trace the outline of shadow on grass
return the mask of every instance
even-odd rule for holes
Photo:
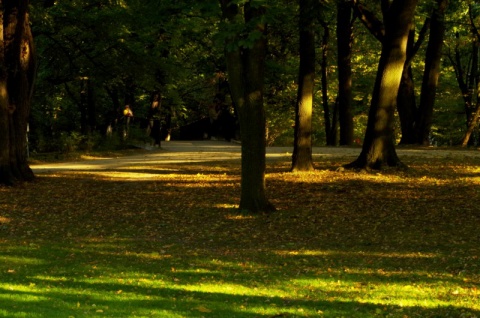
[[[158,241],[111,239],[107,240],[91,239],[87,240],[67,240],[62,243],[42,241],[26,244],[19,242],[2,244],[3,256],[8,265],[0,266],[3,275],[0,279],[0,306],[7,316],[23,315],[29,317],[41,316],[56,317],[64,316],[85,317],[107,316],[112,317],[133,317],[137,316],[158,317],[180,316],[191,317],[273,317],[278,314],[284,317],[318,316],[333,317],[343,316],[354,317],[402,317],[410,315],[424,317],[476,317],[480,311],[463,307],[462,299],[479,297],[474,291],[475,283],[444,273],[425,271],[428,262],[439,261],[438,256],[430,256],[419,262],[414,255],[397,255],[336,251],[316,251],[316,255],[305,255],[295,250],[284,251],[246,250],[238,246],[236,251],[223,249],[211,250],[192,249],[188,246],[172,244],[165,245]],[[408,266],[413,267],[408,270],[400,269]],[[460,292],[451,289],[456,287]]]

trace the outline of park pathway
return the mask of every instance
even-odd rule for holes
[[[162,142],[161,148],[147,148],[147,152],[137,155],[119,157],[103,158],[96,158],[85,160],[71,162],[34,164],[30,166],[36,174],[41,173],[47,173],[59,171],[72,171],[105,170],[120,169],[123,167],[131,167],[137,165],[173,164],[195,162],[220,162],[228,160],[240,160],[241,152],[241,148],[239,144],[222,141],[171,141],[167,142]],[[415,156],[430,157],[456,158],[467,157],[478,157],[480,165],[480,152],[478,149],[468,150],[457,148],[423,147],[413,148],[404,148],[400,147],[396,150],[400,158]],[[359,154],[362,148],[356,147],[313,147],[313,157],[328,157],[334,159],[339,158],[350,159],[355,159]],[[292,151],[292,147],[267,147],[267,160],[280,159],[290,160]]]

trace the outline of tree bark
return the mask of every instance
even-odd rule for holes
[[[478,62],[480,38],[480,33],[475,23],[475,16],[471,4],[469,7],[469,12],[471,27],[471,32],[475,39],[472,45],[472,60],[475,61],[470,64],[470,76],[467,77],[467,84],[464,83],[460,54],[457,46],[456,51],[456,65],[452,63],[458,71],[457,72],[457,80],[464,96],[466,118],[467,120],[467,129],[462,139],[461,143],[462,147],[466,147],[469,144],[471,135],[472,134],[480,119],[480,79],[478,67],[479,67]],[[476,91],[476,103],[473,102],[473,97]],[[458,32],[457,34],[456,33],[458,39]]]
[[[315,70],[315,36],[314,31],[313,6],[313,0],[300,0],[300,21],[299,25],[300,33],[300,56],[299,79],[298,91],[295,112],[294,145],[292,160],[292,171],[309,171],[314,170],[312,155],[312,118]]]
[[[436,94],[441,67],[442,50],[445,31],[445,14],[448,4],[448,0],[437,0],[437,5],[432,15],[429,40],[426,53],[425,63],[425,67],[422,84],[419,110],[419,114],[417,122],[417,143],[424,145],[430,145],[430,133],[432,124],[433,112]]]
[[[320,64],[321,74],[321,81],[322,103],[323,108],[324,112],[324,122],[326,138],[326,144],[329,145],[334,146],[336,142],[336,139],[332,131],[332,128],[335,124],[333,120],[330,108],[328,94],[328,52],[330,37],[330,33],[328,24],[324,21],[319,21],[323,29],[324,30],[321,43],[321,52],[322,56]]]
[[[340,145],[349,145],[353,144],[354,130],[352,108],[352,68],[351,64],[352,48],[352,9],[350,0],[343,0],[338,2],[337,7],[337,42],[338,85],[338,109],[340,128]]]
[[[161,147],[161,122],[160,113],[161,109],[162,99],[161,95],[159,91],[154,91],[151,96],[151,101],[149,111],[147,115],[148,124],[147,131],[148,135],[153,139],[153,145],[156,146]]]
[[[458,32],[455,34],[457,41],[454,52],[454,57],[450,53],[448,56],[453,67],[454,67],[456,79],[464,101],[464,108],[466,116],[467,130],[461,142],[462,146],[468,144],[471,134],[473,131],[477,120],[474,114],[476,113],[475,108],[480,106],[478,92],[478,61],[478,49],[480,41],[480,35],[477,30],[471,17],[471,25],[474,38],[471,44],[471,48],[472,48],[470,60],[476,62],[469,62],[466,67],[463,66],[462,61],[462,54],[459,48],[459,40],[460,36]],[[474,91],[475,83],[477,86],[477,103],[474,102]]]
[[[33,42],[28,13],[28,0],[2,2],[0,5],[1,17],[0,25],[2,26],[0,40],[0,131],[0,184],[12,184],[18,181],[29,181],[33,179],[34,175],[27,162],[27,128],[36,67]]]
[[[461,145],[462,147],[466,147],[468,145],[471,135],[472,134],[480,119],[480,102],[478,101],[477,100],[476,108],[475,112],[471,116],[469,122],[468,120],[467,130],[463,138],[462,137]],[[480,99],[480,96],[477,96],[477,99]],[[479,88],[476,89],[480,89],[480,86]]]
[[[404,67],[397,98],[397,109],[399,116],[401,127],[402,136],[399,144],[414,144],[416,140],[415,126],[417,111],[415,92],[415,87],[413,79],[412,69],[410,63],[406,63]],[[409,33],[407,45],[407,55],[411,61],[413,53],[415,30],[413,27]]]
[[[242,153],[241,158],[241,188],[240,209],[251,213],[272,212],[276,208],[266,199],[265,186],[266,124],[263,100],[264,73],[266,50],[266,25],[259,19],[264,13],[263,7],[252,7],[249,1],[243,6],[243,15],[239,7],[230,0],[220,0],[223,16],[229,23],[234,23],[243,17],[245,24],[254,23],[255,27],[254,31],[260,34],[248,47],[240,46],[236,41],[236,33],[227,39],[226,60],[229,81],[233,101],[238,111],[240,127]]]
[[[397,109],[399,116],[402,136],[399,144],[406,145],[416,144],[417,136],[415,128],[416,118],[418,112],[417,109],[414,85],[412,71],[411,67],[407,67],[403,72],[397,100]]]
[[[413,17],[418,0],[396,0],[392,1],[384,0],[382,4],[383,17],[385,28],[385,36],[382,42],[382,50],[377,73],[368,120],[362,151],[355,161],[345,166],[347,168],[366,168],[379,169],[383,166],[403,166],[396,153],[394,143],[394,113],[398,91],[406,59],[406,44]]]

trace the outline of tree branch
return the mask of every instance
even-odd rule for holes
[[[369,30],[371,34],[381,42],[382,42],[385,35],[385,31],[383,22],[378,19],[373,12],[367,9],[357,1],[354,0],[353,7],[357,15],[364,26]]]

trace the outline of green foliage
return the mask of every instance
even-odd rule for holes
[[[251,6],[267,8],[264,15],[247,23],[228,22],[222,20],[218,1],[144,1],[134,0],[112,1],[57,1],[52,7],[44,8],[43,1],[32,1],[32,21],[39,59],[39,67],[31,123],[31,146],[38,151],[60,150],[59,136],[79,132],[82,123],[80,94],[82,90],[82,78],[88,78],[92,83],[95,108],[95,131],[104,136],[107,126],[120,117],[123,105],[130,102],[136,118],[147,117],[152,93],[159,92],[162,99],[161,117],[172,115],[173,129],[208,116],[208,107],[221,89],[220,84],[225,77],[224,44],[227,50],[250,47],[261,34],[255,28],[258,21],[267,23],[268,51],[265,90],[269,144],[289,144],[292,139],[292,124],[298,72],[298,2],[289,0],[276,1],[266,0],[250,2]],[[355,138],[363,140],[364,118],[367,114],[381,46],[357,20],[354,25],[353,57],[352,61],[355,126]],[[438,145],[458,142],[465,128],[465,118],[458,114],[462,102],[446,57],[444,63],[445,69],[441,77],[433,135]],[[461,48],[461,61],[468,61],[471,36],[467,25],[469,1],[449,3],[446,53],[451,52],[457,44]],[[328,21],[331,38],[328,50],[329,101],[332,106],[336,97],[335,5],[335,1],[321,1],[313,13],[318,15],[321,20]],[[316,144],[324,144],[323,114],[321,108],[321,93],[315,95],[314,127]],[[415,82],[420,87],[423,65],[424,44],[413,62]],[[415,21],[418,29],[431,11],[434,1],[421,2]],[[365,5],[376,12],[378,1],[364,1]],[[319,26],[317,60],[320,56],[320,39],[323,32]],[[240,0],[233,3],[242,7],[247,1]],[[317,84],[320,88],[319,75],[317,71]],[[455,39],[455,32],[459,33],[459,38]]]

